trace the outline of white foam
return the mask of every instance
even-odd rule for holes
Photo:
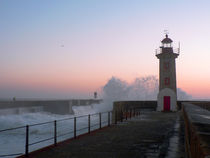
[[[103,98],[105,102],[110,102],[122,100],[157,100],[157,96],[159,89],[158,81],[157,77],[153,76],[146,76],[148,77],[137,78],[131,83],[130,84],[123,80],[115,77],[113,77],[107,82],[103,88]],[[178,100],[187,100],[192,98],[192,96],[191,96],[182,90],[183,89],[178,88],[177,90],[177,94]]]

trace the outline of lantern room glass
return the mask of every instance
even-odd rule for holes
[[[162,47],[167,48],[171,48],[172,47],[172,43],[164,43],[163,42]]]

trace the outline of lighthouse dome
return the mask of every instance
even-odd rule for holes
[[[160,42],[164,44],[172,43],[173,42],[169,37],[168,39],[168,35],[166,33],[166,37]]]

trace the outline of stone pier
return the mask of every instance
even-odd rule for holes
[[[72,106],[85,106],[94,104],[98,104],[102,102],[102,100],[98,99],[72,99],[70,100],[24,100],[6,101],[0,101],[0,114],[7,113],[19,114],[23,112],[29,112],[44,111],[57,114],[73,114]]]

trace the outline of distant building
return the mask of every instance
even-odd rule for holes
[[[157,98],[158,107],[157,108],[158,111],[173,111],[177,110],[177,96],[176,77],[176,64],[175,60],[178,56],[180,51],[180,47],[176,50],[173,49],[172,44],[173,41],[169,38],[168,39],[168,34],[166,34],[166,37],[161,41],[162,45],[161,44],[160,49],[156,50],[156,56],[159,60],[159,92]]]

